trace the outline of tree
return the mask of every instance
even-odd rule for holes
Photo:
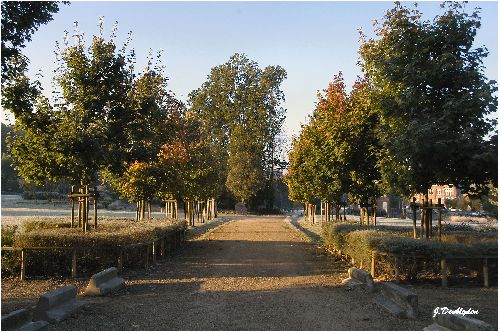
[[[289,162],[288,171],[284,178],[289,190],[289,198],[294,201],[304,204],[304,211],[306,218],[309,218],[309,214],[311,210],[315,211],[315,207],[311,203],[316,196],[317,198],[316,178],[318,174],[317,164],[318,152],[317,154],[318,142],[318,134],[315,127],[310,125],[313,120],[311,116],[309,124],[303,125],[299,137],[292,138],[292,148],[289,153]],[[311,215],[314,217],[314,213]]]
[[[319,101],[313,114],[314,121],[310,125],[315,126],[319,136],[316,142],[317,147],[315,187],[316,196],[324,201],[336,203],[339,207],[343,194],[348,192],[350,185],[349,173],[351,152],[353,147],[350,141],[351,129],[351,125],[349,117],[348,101],[341,72],[339,73],[329,85],[328,89],[324,90],[324,94],[318,94]]]
[[[58,2],[12,1],[3,1],[1,5],[2,16],[1,41],[2,93],[2,105],[4,109],[10,111],[20,120],[22,116],[26,117],[33,113],[37,98],[39,97],[41,89],[38,81],[31,82],[26,74],[28,68],[29,60],[21,53],[21,49],[25,47],[25,41],[31,41],[31,37],[41,24],[45,24],[52,20],[52,14],[58,12]],[[62,2],[67,5],[70,2]]]
[[[310,126],[303,125],[302,130],[299,136],[292,139],[292,147],[289,153],[289,165],[285,179],[289,189],[289,196],[291,200],[303,203],[309,203],[315,196],[315,192],[312,180],[316,172],[315,168],[314,159],[312,158],[315,147],[313,140],[314,135],[313,130]]]
[[[262,164],[263,160],[263,146],[252,138],[252,133],[248,133],[243,127],[234,127],[231,140],[228,148],[229,156],[227,164],[228,166],[228,173],[226,183],[227,188],[234,194],[237,199],[244,203],[259,190],[264,186],[264,169]]]
[[[384,148],[383,174],[399,187],[407,187],[406,193],[426,193],[432,184],[444,184],[453,183],[465,192],[476,192],[484,188],[489,180],[496,180],[497,146],[495,131],[496,120],[486,117],[496,111],[496,82],[486,80],[482,59],[489,53],[485,47],[471,48],[480,24],[479,12],[466,13],[461,3],[453,2],[442,5],[445,11],[431,22],[422,20],[421,14],[416,8],[411,10],[397,3],[395,7],[387,12],[382,23],[375,26],[377,39],[364,39],[360,49],[362,69],[374,88],[370,98],[379,115],[380,127],[378,135]]]
[[[41,24],[45,24],[53,19],[53,14],[57,13],[59,9],[59,3],[52,1],[3,1],[1,5],[2,18],[1,21],[1,46],[2,80],[6,80],[9,77],[8,74],[9,63],[21,55],[21,49],[25,47],[25,41],[31,41],[31,37]],[[63,4],[70,4],[64,0]]]
[[[1,123],[1,157],[2,161],[1,168],[1,182],[2,192],[20,192],[20,186],[18,180],[19,176],[12,166],[12,158],[9,153],[6,142],[8,137],[12,131],[12,126]]]
[[[365,80],[359,80],[354,85],[352,90],[349,95],[348,102],[350,128],[349,139],[352,148],[349,153],[349,170],[350,184],[349,193],[355,202],[363,203],[373,201],[381,194],[380,184],[381,180],[381,174],[379,166],[379,162],[381,147],[380,143],[376,135],[378,119],[377,115],[371,105],[369,95],[372,88],[369,82]]]
[[[242,146],[236,143],[230,148],[231,143],[244,130],[247,139],[253,141],[252,145],[260,150],[257,153],[263,161],[252,163],[253,167],[259,165],[263,170],[254,174],[264,178],[259,181],[272,179],[274,168],[278,163],[281,152],[278,138],[283,124],[285,111],[282,106],[284,95],[280,88],[281,84],[286,77],[286,71],[279,66],[268,66],[262,70],[257,63],[248,59],[245,55],[235,54],[225,63],[212,69],[207,81],[198,89],[192,92],[189,97],[190,110],[198,114],[203,122],[204,131],[208,134],[208,138],[220,147],[225,153],[224,159],[228,165],[227,170],[229,183],[235,185],[238,180],[245,182],[244,176],[237,170],[231,170],[232,167],[241,168],[234,157],[229,164],[230,151]],[[246,188],[255,190],[262,187],[260,185]],[[248,159],[244,152],[240,152],[244,159]]]
[[[480,198],[481,205],[483,210],[492,215],[496,217],[498,217],[498,187],[494,184],[490,182],[488,185],[488,192]]]
[[[167,89],[167,81],[163,74],[163,68],[159,59],[154,67],[150,56],[147,67],[132,83],[127,93],[127,122],[123,122],[121,142],[117,142],[122,152],[114,155],[119,157],[117,163],[109,164],[100,170],[101,179],[123,197],[135,202],[137,206],[137,220],[144,220],[146,207],[150,208],[151,201],[159,192],[163,181],[167,182],[171,179],[164,179],[158,168],[158,157],[163,145],[174,137],[172,120],[172,116],[177,110],[179,103]]]
[[[103,168],[118,169],[124,166],[120,163],[126,158],[126,152],[122,144],[126,142],[123,130],[130,121],[132,116],[128,109],[128,93],[131,87],[132,73],[125,54],[116,52],[116,47],[112,39],[106,42],[102,36],[94,36],[91,47],[86,49],[81,38],[72,46],[67,45],[59,54],[59,67],[56,73],[55,82],[60,88],[60,95],[54,103],[41,96],[34,100],[34,96],[27,98],[31,105],[13,110],[16,117],[16,130],[11,143],[11,152],[16,161],[16,167],[26,181],[40,184],[47,180],[55,181],[62,179],[87,184],[91,181],[95,181],[99,170]]]
[[[350,94],[346,95],[344,81],[340,72],[323,92],[318,94],[318,102],[308,124],[303,126],[299,138],[294,139],[292,150],[289,155],[290,164],[286,178],[291,199],[309,203],[315,197],[325,203],[326,215],[328,222],[331,214],[330,205],[336,205],[336,219],[340,218],[339,212],[342,202],[345,198],[345,194],[349,192],[351,200],[361,203],[372,201],[380,194],[379,184],[381,176],[378,165],[378,153],[380,146],[376,134],[377,115],[373,112],[367,96],[371,88],[369,82],[361,80],[355,84]]]

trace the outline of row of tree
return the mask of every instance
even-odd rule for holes
[[[125,198],[137,202],[140,210],[144,211],[147,202],[154,197],[164,200],[173,199],[189,201],[206,199],[220,196],[225,187],[240,201],[246,201],[270,182],[279,163],[281,148],[279,139],[285,111],[281,105],[285,98],[279,87],[287,74],[280,66],[269,66],[262,70],[257,63],[240,54],[233,55],[227,63],[213,68],[206,82],[189,96],[188,106],[178,100],[168,88],[160,53],[154,56],[150,50],[147,66],[137,75],[135,69],[135,51],[127,49],[130,39],[119,49],[115,43],[116,25],[108,41],[104,38],[101,20],[99,36],[94,36],[90,45],[86,46],[83,36],[75,26],[75,42],[70,44],[68,36],[55,52],[58,66],[54,74],[52,99],[45,97],[39,83],[28,78],[27,73],[28,60],[20,53],[5,60],[5,79],[2,84],[3,106],[15,115],[15,127],[8,139],[8,147],[20,176],[26,181],[38,184],[65,179],[73,183],[87,184],[102,181]],[[14,7],[18,25],[33,14],[31,9]],[[49,12],[56,10],[51,5],[44,9]]]
[[[432,184],[454,184],[469,194],[478,194],[488,190],[488,184],[497,184],[497,142],[496,119],[489,116],[497,111],[496,82],[487,80],[484,74],[483,60],[488,54],[486,47],[472,48],[480,20],[478,10],[468,15],[462,4],[454,2],[442,4],[443,12],[431,21],[424,20],[417,7],[410,9],[398,3],[386,13],[382,21],[375,24],[375,38],[368,38],[362,34],[360,50],[360,65],[364,75],[347,95],[341,75],[337,76],[324,93],[318,95],[319,100],[308,124],[303,125],[300,135],[293,140],[287,179],[291,198],[303,202],[309,202],[314,198],[339,204],[344,193],[349,193],[352,202],[362,203],[383,193],[393,192],[405,197],[418,193],[426,193]]]

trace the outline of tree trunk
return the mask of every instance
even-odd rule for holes
[[[429,239],[430,234],[429,227],[430,227],[429,222],[430,222],[429,215],[430,215],[428,209],[426,208],[424,210],[424,224],[425,238],[428,239]],[[425,206],[427,208],[429,203],[428,194],[425,194],[424,200]]]
[[[420,237],[422,239],[424,239],[424,230],[425,218],[424,213],[425,209],[423,207],[425,206],[425,202],[426,201],[422,200],[421,211],[421,220]]]

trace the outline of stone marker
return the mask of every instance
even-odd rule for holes
[[[240,202],[235,205],[235,210],[236,214],[242,215],[246,215],[247,213],[247,209],[244,203],[243,203]]]
[[[402,287],[390,282],[383,282],[376,285],[379,292],[375,297],[374,301],[395,316],[399,318],[416,318],[418,311],[418,296],[414,293]]]
[[[424,330],[429,331],[433,330],[438,331],[446,330],[461,331],[493,331],[494,327],[486,322],[470,317],[454,314],[437,314],[433,319],[434,323],[424,328]]]
[[[92,276],[86,289],[85,295],[96,296],[101,296],[120,289],[124,287],[125,283],[124,279],[118,276],[118,271],[116,267],[111,267]]]
[[[371,274],[361,269],[355,268],[356,267],[353,267],[349,268],[348,273],[349,278],[343,280],[341,283],[346,284],[350,287],[354,287],[364,285],[366,285],[371,293],[374,291],[374,283]]]
[[[29,331],[46,330],[49,323],[46,321],[38,321],[32,322],[32,313],[25,309],[21,309],[9,313],[1,317],[1,330],[4,331],[20,330],[25,331]]]
[[[82,302],[76,299],[77,290],[75,286],[69,286],[61,288],[45,293],[41,296],[33,312],[33,320],[43,320],[52,323],[60,322],[78,310],[83,304]]]

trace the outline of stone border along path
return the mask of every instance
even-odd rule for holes
[[[404,320],[390,317],[371,302],[371,296],[364,291],[352,289],[341,285],[341,280],[346,277],[347,266],[320,251],[316,245],[303,240],[299,232],[279,216],[266,217],[244,216],[211,230],[208,234],[188,242],[169,260],[162,261],[149,270],[141,270],[127,276],[127,288],[111,297],[91,298],[76,317],[50,326],[50,330],[381,330],[419,330],[430,324],[432,320]]]

